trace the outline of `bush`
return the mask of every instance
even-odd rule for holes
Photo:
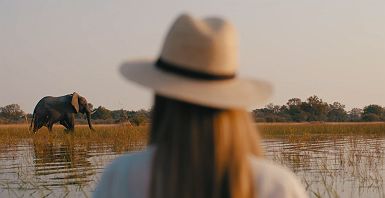
[[[370,122],[381,121],[380,117],[376,114],[372,113],[368,113],[368,114],[363,115],[362,119],[365,121]]]

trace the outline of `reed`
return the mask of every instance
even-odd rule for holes
[[[89,197],[99,179],[105,165],[123,153],[139,150],[146,147],[148,136],[148,126],[141,126],[135,127],[124,125],[95,125],[95,131],[90,131],[86,125],[78,125],[75,132],[65,132],[63,127],[55,126],[51,133],[45,127],[35,134],[28,132],[28,125],[0,125],[0,156],[3,160],[0,164],[0,187],[3,191],[0,196],[23,197]],[[383,170],[385,163],[384,139],[385,135],[385,123],[284,123],[276,124],[258,123],[257,126],[264,139],[264,146],[267,157],[290,168],[299,176],[311,197],[343,197],[343,192],[351,192],[363,197],[370,191],[382,198],[385,194]],[[341,189],[344,183],[351,185],[351,189]]]
[[[125,125],[95,125],[95,131],[88,130],[88,127],[82,125],[77,127],[74,132],[66,132],[63,127],[58,126],[54,127],[52,132],[50,132],[45,128],[40,129],[37,133],[31,133],[28,129],[28,125],[0,125],[0,144],[18,144],[22,141],[25,141],[37,143],[58,143],[63,142],[68,143],[69,141],[73,143],[80,144],[87,142],[100,143],[128,144],[140,141],[143,142],[147,142],[147,138],[148,134],[147,132],[148,126],[144,126],[132,127]]]
[[[262,135],[272,136],[270,135],[282,135],[286,136],[291,135],[296,135],[313,134],[311,135],[320,134],[330,134],[353,135],[378,134],[385,133],[385,123],[276,123],[272,124],[268,123],[261,123],[256,125]]]
[[[95,131],[91,131],[87,126],[77,126],[75,132],[65,132],[63,127],[55,126],[51,133],[45,127],[34,134],[28,131],[28,125],[0,125],[0,158],[4,160],[0,162],[0,197],[4,196],[19,197],[89,197],[94,187],[97,182],[104,167],[119,154],[142,149],[147,145],[148,126],[141,126],[135,127],[124,125],[95,125]]]

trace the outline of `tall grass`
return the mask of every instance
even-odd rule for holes
[[[261,123],[256,126],[263,135],[289,135],[320,134],[333,134],[354,135],[377,134],[381,133],[385,133],[385,123],[295,123],[273,124],[267,124]]]
[[[74,132],[65,132],[63,127],[57,126],[54,127],[52,132],[49,132],[45,127],[36,132],[35,134],[29,131],[27,125],[4,125],[0,127],[0,145],[18,144],[22,141],[34,142],[34,144],[61,143],[72,143],[76,144],[91,143],[114,144],[119,145],[127,145],[140,142],[143,143],[147,142],[148,131],[147,133],[148,126],[131,127],[126,125],[95,125],[95,131],[91,131],[88,127],[81,125],[82,126],[77,126]]]
[[[77,126],[75,132],[65,132],[63,127],[55,126],[51,133],[44,127],[36,133],[28,132],[28,125],[0,125],[0,196],[23,197],[88,197],[99,179],[100,173],[108,162],[114,159],[118,154],[134,150],[139,150],[147,146],[148,126],[131,127],[126,125],[95,125],[95,131],[91,131],[87,126]]]
[[[259,130],[266,142],[265,146],[268,157],[279,163],[289,167],[300,177],[311,197],[345,197],[349,194],[349,197],[385,197],[384,179],[385,157],[384,145],[385,131],[385,123],[305,123],[289,124],[285,123],[283,124],[258,124]]]
[[[12,172],[13,178],[5,178],[0,175],[0,190],[4,188],[10,197],[72,197],[76,196],[88,197],[105,165],[119,154],[129,151],[142,149],[147,145],[148,137],[148,126],[131,127],[126,125],[95,125],[95,131],[90,131],[86,125],[77,125],[75,132],[65,132],[63,127],[55,126],[51,133],[44,127],[35,134],[28,132],[28,125],[0,125],[0,156],[4,163],[0,162],[0,173],[3,165],[6,169],[8,161],[16,162],[11,168],[3,172]],[[352,185],[351,189],[344,189],[344,191],[358,192],[352,187],[358,184],[360,188],[379,191],[375,194],[384,197],[384,177],[381,172],[385,163],[385,154],[383,141],[385,134],[385,123],[297,123],[270,124],[258,123],[257,127],[266,141],[265,145],[268,157],[279,163],[286,165],[296,172],[305,185],[311,197],[341,197],[340,183],[347,183]],[[0,197],[5,194],[0,191]],[[366,192],[360,192],[363,197]]]

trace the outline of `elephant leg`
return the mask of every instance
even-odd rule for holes
[[[64,121],[66,120],[61,120],[59,123],[66,128],[68,128],[67,125],[68,124]]]
[[[72,114],[67,114],[67,115],[60,123],[64,126],[66,127],[66,131],[74,131],[74,115]]]
[[[43,123],[39,122],[37,122],[34,124],[33,131],[35,134],[42,126],[43,128]]]
[[[42,117],[36,116],[35,120],[34,121],[33,132],[36,133],[42,126],[43,128],[44,123],[42,119],[40,118]]]
[[[68,123],[67,119],[63,119],[65,120],[61,120],[60,123],[62,125],[65,127],[65,131],[70,131],[70,127]]]
[[[75,127],[75,119],[73,114],[72,113],[69,117],[68,121],[68,125],[69,125],[71,131],[74,131],[75,129],[74,125]]]
[[[54,122],[49,122],[47,123],[47,127],[50,133],[51,131],[52,133],[53,123]]]

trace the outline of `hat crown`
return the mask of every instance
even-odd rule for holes
[[[239,64],[238,61],[238,43],[235,29],[231,23],[219,18],[206,18],[202,20],[195,19],[188,15],[184,14],[177,18],[167,35],[164,43],[160,57],[164,60],[183,69],[214,75],[231,75],[235,74]]]

